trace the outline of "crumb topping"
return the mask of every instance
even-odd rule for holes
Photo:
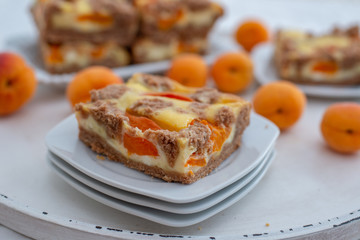
[[[208,106],[209,106],[209,104],[198,102],[192,102],[191,104],[190,102],[189,108],[192,112],[199,116],[200,119],[205,119],[206,117],[205,111]]]
[[[151,89],[157,91],[169,91],[173,89],[173,84],[171,80],[169,78],[160,76],[146,74],[142,74],[144,84],[148,86]]]
[[[197,154],[203,154],[211,152],[211,151],[213,147],[213,143],[210,138],[211,138],[211,131],[209,127],[203,124],[198,121],[195,121],[194,123],[187,128],[182,130],[179,132],[179,136],[182,137],[189,139],[189,145],[195,148]]]
[[[180,9],[181,5],[181,1],[156,1],[151,3],[150,3],[145,6],[150,14],[154,16],[159,17],[159,14],[163,14],[165,13],[171,15],[169,14],[174,14]]]
[[[177,133],[166,130],[162,130],[157,132],[157,141],[163,151],[166,155],[168,159],[168,162],[171,167],[174,167],[177,158],[179,154],[179,147],[177,143]]]
[[[147,116],[151,115],[156,111],[167,107],[171,107],[173,104],[170,102],[164,101],[159,98],[153,97],[155,98],[145,98],[138,100],[130,107],[130,111],[132,112],[141,113],[141,115],[143,115]]]
[[[197,11],[205,9],[209,7],[210,5],[210,1],[208,0],[199,0],[193,1],[195,0],[183,0],[184,4],[191,10],[193,11]]]
[[[219,110],[215,116],[215,123],[217,126],[226,127],[230,126],[235,120],[235,116],[233,112],[228,106],[224,106]]]
[[[218,99],[220,95],[220,94],[218,90],[213,88],[203,88],[199,89],[194,93],[190,95],[190,99],[191,98],[198,102],[210,104],[216,103]]]
[[[91,101],[94,102],[98,100],[112,99],[116,99],[121,97],[125,92],[129,90],[127,86],[122,84],[113,84],[115,85],[110,85],[102,89],[98,90],[94,90],[90,91],[91,97]]]
[[[97,101],[92,105],[88,105],[89,112],[93,118],[101,124],[106,127],[106,134],[112,138],[116,138],[121,139],[119,136],[121,135],[123,121],[129,121],[128,117],[125,116],[125,113],[112,104],[110,104],[107,102],[101,100]]]

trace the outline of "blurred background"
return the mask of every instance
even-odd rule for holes
[[[217,35],[228,36],[225,43],[220,42],[219,44],[229,44],[229,48],[239,48],[234,41],[233,35],[236,28],[242,21],[249,19],[256,19],[261,21],[267,26],[271,33],[275,33],[278,28],[291,28],[309,30],[315,33],[327,32],[335,25],[342,27],[347,27],[355,24],[360,26],[360,1],[356,0],[255,0],[248,1],[242,0],[214,0],[222,5],[225,10],[225,14],[217,23],[211,34],[216,38]],[[29,11],[30,5],[34,2],[31,0],[0,0],[0,51],[6,51],[6,45],[12,38],[22,36],[24,42],[29,37],[36,37],[37,32]],[[59,102],[64,98],[63,93],[56,96],[50,95],[45,97],[36,98],[37,101],[42,103],[44,99],[53,101],[54,107],[61,108],[59,119],[70,113],[70,108],[66,102]],[[0,239],[16,240],[21,239],[27,239],[5,228],[0,225]],[[224,41],[224,38],[219,38],[219,41]],[[31,106],[35,106],[34,101]],[[39,104],[39,108],[43,105]]]

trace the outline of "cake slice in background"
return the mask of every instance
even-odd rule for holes
[[[281,30],[277,33],[275,43],[276,47],[274,57],[277,70],[281,79],[288,80],[296,83],[315,84],[347,85],[360,84],[360,47],[359,28],[356,26],[348,29],[342,29],[336,28],[329,34],[315,36],[307,32],[290,30]]]
[[[57,73],[74,72],[91,65],[101,65],[109,67],[117,67],[129,64],[131,60],[128,48],[133,42],[136,36],[138,28],[138,17],[137,12],[130,2],[123,0],[75,0],[71,1],[61,0],[39,0],[32,6],[32,11],[39,33],[39,42],[45,68],[50,72]]]

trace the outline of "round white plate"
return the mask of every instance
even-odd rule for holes
[[[251,55],[254,63],[254,74],[257,81],[262,85],[276,81],[280,79],[276,71],[273,60],[274,47],[272,43],[265,43],[258,46],[253,50]],[[339,86],[319,85],[315,85],[295,84],[302,89],[304,93],[310,96],[322,97],[333,98],[360,98],[360,85],[354,86]]]
[[[95,190],[111,197],[127,202],[138,205],[178,214],[189,214],[199,212],[207,209],[211,207],[225,199],[247,185],[251,180],[255,178],[267,163],[270,157],[273,157],[273,149],[270,149],[264,158],[255,169],[254,169],[242,178],[225,188],[203,199],[194,202],[181,204],[172,203],[159,200],[136,194],[118,189],[95,180],[77,170],[60,158],[50,152],[49,151],[47,156],[48,160],[74,179]]]
[[[61,122],[50,131],[46,137],[45,141],[49,150],[64,160],[72,166],[90,177],[109,185],[113,187],[165,201],[176,203],[186,203],[196,201],[206,197],[224,188],[238,180],[247,174],[259,164],[269,150],[274,144],[279,134],[278,128],[270,121],[256,114],[252,113],[250,123],[243,134],[241,147],[237,150],[216,169],[205,178],[201,179],[194,183],[186,185],[175,183],[169,184],[157,178],[153,178],[138,171],[128,168],[123,165],[113,161],[105,160],[99,160],[98,155],[89,148],[78,139],[78,125],[74,115],[72,115]]]
[[[248,194],[261,180],[269,167],[275,156],[275,152],[273,150],[271,154],[265,161],[265,165],[257,175],[245,186],[219,203],[203,211],[190,214],[176,214],[137,205],[117,199],[102,193],[78,181],[59,168],[49,160],[50,165],[60,177],[73,187],[82,193],[95,200],[106,205],[116,209],[151,221],[168,226],[177,227],[184,227],[196,224],[207,219],[232,205]]]
[[[17,35],[5,40],[5,45],[6,49],[16,52],[22,55],[30,66],[32,66],[36,73],[37,78],[40,83],[64,86],[71,81],[75,74],[76,73],[53,74],[48,72],[45,68],[43,64],[38,42],[38,37],[33,34],[28,34],[26,35]],[[129,78],[135,73],[139,72],[148,73],[161,73],[166,71],[170,65],[170,60],[138,64],[133,64],[126,66],[115,68],[112,70],[118,75],[125,79]],[[209,41],[209,49],[207,54],[203,56],[206,63],[209,65],[215,60],[217,56],[227,50],[228,48],[220,43],[223,42],[218,34],[215,42],[213,39],[212,34],[210,34]]]

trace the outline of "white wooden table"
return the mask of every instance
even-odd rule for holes
[[[37,210],[42,220],[72,218],[81,223],[92,224],[100,223],[104,226],[119,227],[131,231],[191,236],[214,236],[218,239],[260,239],[265,238],[272,239],[292,237],[301,238],[306,236],[310,239],[360,239],[360,154],[345,156],[334,153],[325,146],[319,131],[319,125],[322,114],[327,106],[336,101],[331,99],[309,98],[306,110],[301,120],[291,129],[282,133],[277,144],[278,155],[264,179],[249,195],[233,206],[203,223],[184,229],[169,228],[123,214],[87,198],[73,189],[56,176],[47,165],[45,158],[46,152],[44,137],[51,128],[71,113],[69,105],[65,98],[63,89],[55,89],[48,86],[39,86],[35,97],[26,107],[13,115],[0,119],[0,148],[2,152],[0,174],[0,193],[15,201],[17,205]],[[251,1],[223,0],[227,14],[217,26],[218,31],[227,34],[242,20],[248,17],[259,17],[273,29],[280,27],[293,27],[309,29],[316,31],[326,30],[334,23],[345,25],[352,23],[360,24],[358,13],[360,9],[360,1],[311,1],[261,0]],[[34,27],[28,13],[29,0],[25,1],[0,0],[0,48],[8,37],[34,32]],[[7,207],[13,204],[2,199],[0,206],[0,223],[30,236],[41,238],[46,231],[61,239],[74,230],[60,227],[61,221],[46,228],[37,225],[34,219],[26,224],[17,224],[11,221],[13,216],[22,212]],[[0,225],[0,239],[28,239]],[[52,212],[45,218],[41,213],[58,205],[58,209]],[[242,95],[246,98],[251,99],[255,83],[253,88]],[[94,228],[91,233],[104,234],[103,230]],[[22,216],[27,219],[35,218],[26,213]],[[47,196],[52,196],[52,202],[45,201]],[[80,240],[83,232],[75,231]],[[234,238],[234,232],[242,233]],[[140,236],[144,239],[154,239],[146,236]],[[232,223],[238,223],[236,230]],[[269,234],[256,235],[265,232]]]

